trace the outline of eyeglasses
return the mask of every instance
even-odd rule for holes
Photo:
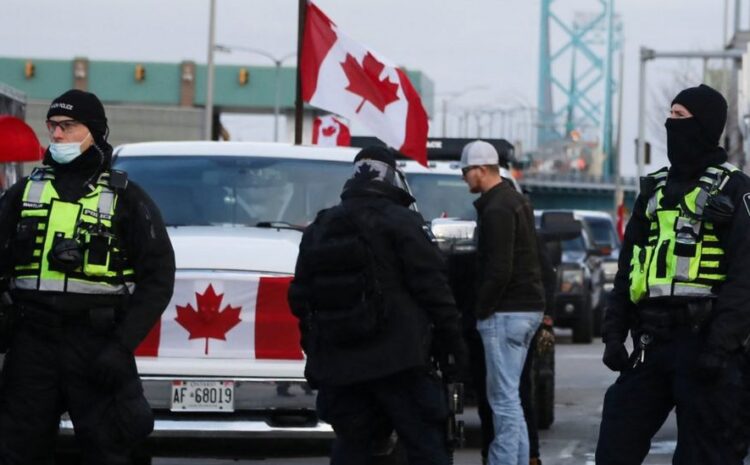
[[[75,129],[77,126],[83,124],[76,120],[64,120],[62,121],[46,120],[46,126],[50,134],[53,134],[57,128],[60,128],[64,133],[68,133]]]
[[[472,165],[468,166],[461,168],[462,175],[465,176],[472,170],[479,167],[478,165]]]

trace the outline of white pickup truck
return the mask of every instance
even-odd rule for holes
[[[161,319],[135,353],[147,397],[157,417],[153,437],[244,437],[325,438],[334,436],[330,426],[318,421],[315,411],[315,392],[308,387],[303,376],[304,356],[300,348],[297,322],[287,306],[286,292],[294,270],[302,228],[313,221],[318,211],[338,203],[341,188],[351,173],[355,149],[309,147],[274,144],[231,142],[156,142],[125,145],[117,148],[115,165],[146,190],[160,208],[176,254],[177,273],[174,295]],[[70,429],[70,423],[64,420],[62,429]]]

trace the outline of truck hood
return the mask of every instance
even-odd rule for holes
[[[294,272],[300,240],[303,234],[296,230],[273,228],[207,226],[192,226],[188,227],[169,227],[168,231],[175,253],[177,270],[197,270],[202,269],[290,274]]]
[[[586,258],[586,253],[581,251],[563,251],[562,256],[562,263],[571,263],[583,264]]]

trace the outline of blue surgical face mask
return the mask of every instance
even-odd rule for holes
[[[81,145],[91,136],[90,132],[81,142],[63,143],[51,143],[49,147],[51,157],[56,162],[60,164],[68,164],[82,154]]]

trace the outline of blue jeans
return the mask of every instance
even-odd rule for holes
[[[495,437],[490,446],[489,465],[527,465],[529,461],[529,446],[527,428],[522,409],[519,393],[520,379],[530,342],[542,320],[542,312],[512,312],[510,313],[495,313],[486,319],[477,321],[477,328],[481,336],[485,352],[487,397],[493,413]]]

